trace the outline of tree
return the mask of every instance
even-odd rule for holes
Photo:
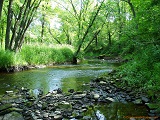
[[[8,11],[7,18],[7,27],[6,32],[5,45],[5,49],[17,52],[21,47],[24,41],[24,38],[26,31],[31,23],[36,12],[36,11],[39,6],[41,2],[41,0],[24,0],[21,2],[10,0],[9,1]],[[11,34],[11,38],[10,36]]]
[[[4,0],[1,0],[0,3],[0,18],[1,20],[2,9]]]

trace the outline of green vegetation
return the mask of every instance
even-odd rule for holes
[[[11,0],[4,2],[1,0],[0,5],[2,9],[0,9],[0,41],[1,49],[6,49],[0,51],[0,66],[3,67],[14,65],[31,64],[47,64],[55,62],[59,63],[72,60],[73,63],[76,63],[78,58],[82,58],[85,56],[90,57],[100,56],[100,55],[112,57],[119,57],[124,59],[129,62],[124,63],[119,69],[119,74],[124,77],[128,85],[145,88],[145,90],[160,91],[160,18],[160,4],[159,0],[148,0],[144,1],[136,0],[102,0],[98,1],[92,0],[85,0],[81,1],[77,0],[56,0],[52,1],[46,0],[31,0],[27,1]],[[72,47],[72,48],[64,46],[64,43]],[[40,46],[36,45],[37,41]]]
[[[73,48],[70,47],[72,46],[66,45],[59,45],[52,47],[54,46],[49,46],[42,44],[40,45],[27,45],[23,46],[23,47],[20,52],[16,53],[9,51],[0,50],[0,66],[1,68],[6,67],[17,65],[37,65],[42,64],[59,63],[70,62],[72,60],[73,56]]]

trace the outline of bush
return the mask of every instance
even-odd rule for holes
[[[21,54],[24,60],[29,64],[47,64],[55,62],[56,63],[60,63],[72,60],[73,54],[73,53],[72,49],[66,46],[53,46],[55,47],[51,46],[41,45],[42,46],[38,45],[25,45],[22,49],[20,54]]]
[[[129,85],[141,87],[143,87],[147,89],[160,89],[158,86],[160,85],[159,78],[160,80],[160,62],[159,64],[160,58],[160,49],[157,49],[157,47],[153,45],[149,45],[144,47],[142,45],[140,49],[139,49],[133,54],[134,58],[129,62],[120,67],[120,74],[125,75],[125,79],[127,80]]]
[[[64,57],[65,60],[67,61],[71,61],[73,57],[73,51],[72,50],[67,48],[68,47],[64,47],[60,49],[61,52]]]
[[[5,51],[1,49],[0,52],[0,67],[2,68],[14,65],[15,61],[14,57],[14,53],[9,51]]]

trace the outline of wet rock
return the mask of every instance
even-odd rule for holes
[[[82,93],[84,94],[77,94],[72,97],[75,99],[81,99],[86,96],[86,93]]]
[[[62,115],[55,115],[54,118],[54,120],[62,120],[63,116],[62,118]]]
[[[74,89],[69,89],[68,92],[73,93],[74,93]]]
[[[43,117],[46,118],[48,118],[49,114],[50,113],[43,113]]]
[[[13,94],[13,91],[6,91],[6,94]]]
[[[114,102],[116,101],[112,98],[110,97],[108,97],[106,98],[105,99],[110,102]]]
[[[10,112],[12,113],[6,114],[4,115],[3,120],[24,120],[23,116],[19,113],[15,112]]]
[[[75,119],[79,119],[83,118],[83,115],[79,112],[81,111],[76,111],[78,110],[74,111],[73,112],[73,116]]]
[[[72,105],[69,103],[65,101],[62,101],[60,104],[59,102],[57,107],[63,110],[71,110],[72,109]]]
[[[46,103],[42,103],[42,110],[45,110],[48,106],[49,105],[45,102]]]
[[[142,98],[141,96],[142,102],[147,103],[149,102],[149,99],[148,98],[143,96]]]
[[[136,100],[132,102],[135,104],[142,104],[142,100],[140,99],[136,99]]]
[[[100,98],[100,95],[98,94],[94,94],[94,99],[98,100],[96,99]]]
[[[2,111],[12,107],[12,104],[8,104],[10,103],[6,104],[0,105],[0,111]]]
[[[83,119],[86,120],[91,120],[93,119],[89,116],[84,116]]]
[[[58,88],[57,90],[57,94],[61,94],[62,93],[62,89]]]
[[[102,85],[106,85],[107,83],[103,81],[100,81],[101,86]]]

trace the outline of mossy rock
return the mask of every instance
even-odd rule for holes
[[[12,107],[12,104],[9,103],[7,104],[0,105],[0,112],[10,108]]]
[[[71,104],[63,103],[59,103],[57,107],[64,110],[72,110],[72,105]]]
[[[3,120],[24,120],[23,116],[19,113],[15,112],[11,112],[11,113],[4,115]]]
[[[22,109],[16,108],[12,107],[14,108],[10,107],[12,108],[5,109],[1,111],[0,110],[0,115],[4,115],[14,111],[17,112],[22,112],[24,110]]]

